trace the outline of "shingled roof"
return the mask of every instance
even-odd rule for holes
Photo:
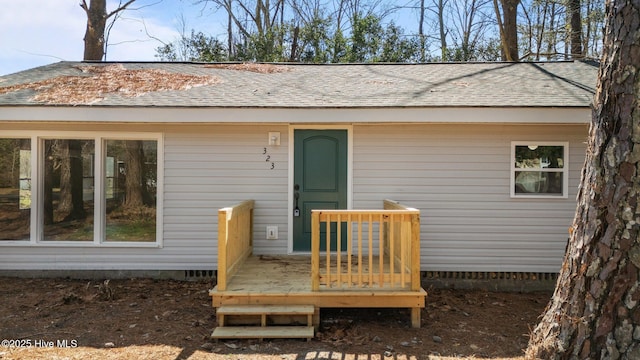
[[[579,62],[520,63],[462,63],[309,65],[305,64],[250,64],[152,63],[130,62],[109,63],[61,62],[0,77],[0,106],[70,106],[117,107],[200,107],[237,108],[377,108],[420,107],[589,107],[595,92],[597,63]],[[74,99],[70,93],[87,90],[91,83],[95,92],[81,99]],[[112,77],[100,79],[101,73]]]

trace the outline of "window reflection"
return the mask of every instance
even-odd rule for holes
[[[157,187],[157,141],[129,140],[107,140],[106,145],[105,174],[106,222],[106,241],[145,241],[152,242],[156,240],[156,209]]]
[[[564,146],[544,146],[530,145],[528,146],[516,146],[516,158],[515,160],[516,168],[527,168],[536,169],[551,168],[558,169],[564,167]]]
[[[14,139],[0,138],[0,240],[30,240],[31,189],[31,139]]]
[[[44,179],[43,203],[44,241],[92,241],[93,237],[94,169],[94,140],[63,139],[44,140],[44,150],[45,154],[43,175]]]
[[[514,176],[515,180],[514,187],[514,193],[518,195],[563,195],[564,189],[565,146],[559,145],[545,145],[530,144],[526,145],[516,145],[514,162],[516,170]]]

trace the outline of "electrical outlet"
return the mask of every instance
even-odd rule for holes
[[[276,226],[267,226],[266,229],[266,236],[267,240],[274,240],[278,239],[278,227]]]

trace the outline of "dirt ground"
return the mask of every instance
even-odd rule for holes
[[[480,291],[446,290],[428,289],[427,305],[422,314],[422,328],[411,329],[409,311],[394,309],[322,309],[320,330],[311,341],[282,339],[272,340],[212,341],[209,337],[216,325],[215,313],[208,294],[211,283],[140,279],[101,281],[88,281],[61,279],[26,279],[0,278],[0,359],[259,359],[264,360],[311,359],[444,359],[451,358],[486,359],[510,359],[519,358],[527,344],[529,334],[550,297],[551,293],[499,293]]]

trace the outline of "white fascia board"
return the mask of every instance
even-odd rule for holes
[[[59,107],[28,106],[24,107],[0,107],[0,121],[37,122],[86,122],[113,123],[260,123],[268,124],[279,123],[293,124],[346,123],[491,123],[518,124],[588,124],[591,119],[591,110],[585,107],[549,108],[536,108],[532,107],[522,108],[511,107],[505,108],[457,108],[453,107],[435,108],[260,108],[203,108],[103,107]]]

